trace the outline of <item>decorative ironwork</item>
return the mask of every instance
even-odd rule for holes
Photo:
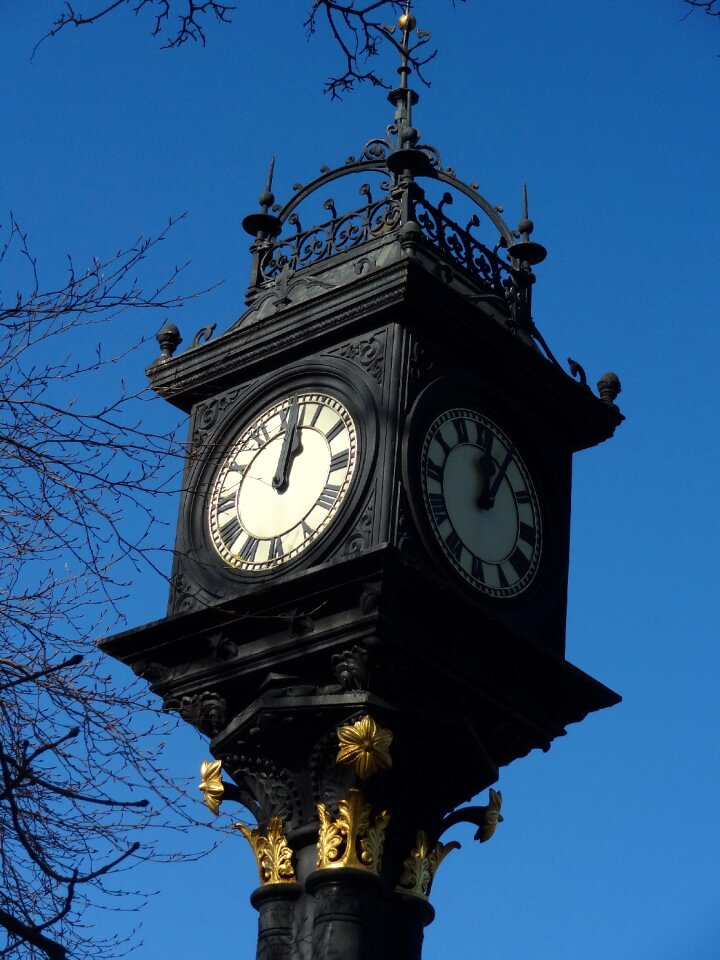
[[[369,240],[394,229],[400,223],[400,211],[396,202],[387,196],[379,200],[368,204],[364,207],[287,238],[279,240],[268,249],[261,260],[260,268],[262,280],[274,280],[286,266],[294,272],[318,261],[365,243]],[[325,204],[328,209],[334,209],[333,202],[329,199]]]
[[[403,871],[395,891],[427,900],[435,874],[441,863],[450,852],[461,847],[460,842],[452,841],[446,844],[438,842],[431,849],[426,833],[420,829],[417,834],[415,846],[408,858],[403,861]]]
[[[513,272],[510,266],[500,259],[498,255],[445,215],[443,207],[452,201],[452,195],[446,192],[437,208],[423,198],[417,198],[414,204],[416,221],[427,238],[462,267],[502,294],[504,281],[513,279]],[[480,222],[476,215],[471,221],[470,226]]]
[[[491,839],[495,832],[498,823],[504,822],[500,812],[502,805],[502,792],[489,788],[489,805],[467,807],[457,810],[445,817],[441,824],[440,835],[444,833],[452,826],[461,822],[472,823],[478,827],[474,835],[474,839],[482,843]]]
[[[337,728],[337,734],[340,747],[335,762],[353,766],[357,775],[362,779],[367,779],[380,769],[390,769],[392,762],[389,749],[393,739],[392,732],[377,725],[372,716],[366,715],[355,723]]]
[[[213,761],[206,761],[201,764],[201,780],[199,787],[204,796],[204,802],[213,814],[217,815],[222,801],[225,789],[221,779],[222,763],[218,760]]]
[[[256,859],[260,881],[261,885],[295,883],[297,879],[292,860],[292,852],[283,831],[282,821],[280,817],[273,817],[270,821],[266,832],[262,833],[259,827],[251,828],[240,822],[233,825],[239,830],[250,844]]]
[[[317,868],[322,870],[349,867],[366,870],[376,875],[380,870],[386,831],[392,816],[386,809],[371,820],[372,808],[358,789],[350,789],[347,799],[339,801],[337,818],[334,818],[324,803],[318,804],[317,809],[320,822],[318,845]]]

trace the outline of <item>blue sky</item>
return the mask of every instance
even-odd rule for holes
[[[501,772],[505,820],[492,842],[480,847],[459,827],[463,848],[443,863],[432,897],[439,916],[427,933],[426,960],[481,953],[496,960],[677,960],[715,960],[720,953],[717,864],[720,859],[718,715],[718,523],[717,362],[720,346],[717,268],[720,251],[720,20],[686,13],[680,0],[480,3],[422,0],[417,13],[439,50],[414,119],[427,140],[492,202],[504,205],[509,222],[519,216],[522,183],[527,180],[536,238],[548,248],[534,294],[535,320],[558,357],[579,359],[593,383],[609,368],[624,382],[619,402],[627,419],[611,442],[576,457],[567,658],[623,695],[623,704],[568,730],[547,755],[532,755]],[[209,30],[208,46],[165,51],[149,36],[151,21],[124,12],[90,29],[70,31],[30,53],[59,7],[59,0],[5,1],[0,8],[1,119],[0,223],[11,209],[30,237],[48,287],[61,275],[68,252],[80,263],[161,228],[169,216],[188,213],[148,267],[159,279],[177,262],[191,261],[181,281],[187,291],[224,283],[174,316],[187,342],[207,322],[225,328],[240,314],[250,265],[240,219],[255,208],[271,154],[277,157],[276,195],[283,200],[296,180],[307,182],[323,163],[340,163],[369,137],[382,134],[391,114],[382,91],[365,88],[338,104],[321,95],[322,81],[336,67],[335,53],[321,36],[306,44],[299,0],[244,4],[233,25]],[[143,914],[139,959],[217,951],[253,956],[255,916],[246,899],[256,879],[249,850],[240,836],[228,836],[219,849],[194,864],[141,870],[127,883],[160,891]],[[142,578],[126,606],[131,625],[164,613],[163,589]],[[194,736],[178,733],[169,760],[177,776],[194,778],[205,751]],[[101,336],[117,348],[153,334],[162,317],[127,318]],[[155,353],[154,342],[130,359],[123,374],[137,386]],[[170,422],[160,402],[150,409],[154,425]],[[200,831],[186,842],[208,847],[213,835]],[[173,527],[174,507],[168,504],[164,518]],[[113,916],[87,919],[112,927]]]

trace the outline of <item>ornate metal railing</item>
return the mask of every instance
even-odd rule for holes
[[[297,214],[292,214],[287,220],[296,227],[296,235],[278,240],[262,254],[260,265],[261,281],[274,280],[286,266],[294,272],[326,258],[353,248],[396,228],[400,222],[400,208],[392,198],[386,196],[379,200],[368,203],[365,207],[340,216],[335,216],[331,221],[302,231]],[[333,200],[325,202],[325,207],[335,212]]]
[[[462,228],[444,213],[443,207],[453,199],[447,192],[437,207],[420,197],[414,199],[414,218],[424,234],[434,245],[486,285],[490,286],[499,296],[503,296],[506,281],[512,281],[513,273],[509,265],[498,256],[497,250],[491,250],[470,233],[471,227],[479,225],[480,221],[476,214],[472,217],[466,229]]]

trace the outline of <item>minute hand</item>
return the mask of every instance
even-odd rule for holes
[[[488,491],[488,498],[493,502],[509,467],[515,458],[515,451],[511,447],[507,452],[505,457],[497,472],[494,476]]]
[[[272,487],[277,490],[283,488],[287,482],[291,455],[296,451],[298,444],[297,430],[299,411],[298,397],[294,397],[289,410],[286,431],[275,474],[272,480]]]

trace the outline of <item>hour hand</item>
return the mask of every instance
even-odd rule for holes
[[[299,406],[297,397],[294,397],[289,410],[285,435],[276,470],[272,480],[272,487],[277,490],[284,488],[288,481],[289,470],[292,458],[300,446],[300,437],[298,427]]]
[[[480,491],[476,502],[479,509],[487,510],[492,508],[494,504],[494,496],[491,492],[491,483],[495,467],[494,462],[489,454],[485,452],[477,463],[477,469]]]

